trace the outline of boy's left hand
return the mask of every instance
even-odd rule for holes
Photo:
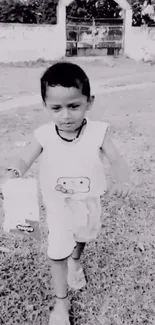
[[[111,190],[108,191],[108,196],[110,196],[110,197],[114,195],[118,197],[119,198],[125,198],[129,196],[130,196],[131,192],[131,185],[128,183],[122,183],[118,184],[113,185],[112,189],[111,187]]]
[[[115,179],[115,183],[112,188],[108,191],[107,191],[108,196],[114,195],[118,197],[119,198],[125,198],[131,194],[132,182],[131,178],[130,177],[130,171],[126,162],[123,158],[122,156],[115,146],[111,138],[110,130],[109,132],[108,130],[104,138],[102,145],[100,149],[100,156],[102,160],[102,157],[106,156],[111,166],[113,175],[113,179]]]

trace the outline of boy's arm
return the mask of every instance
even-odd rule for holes
[[[108,130],[103,141],[101,148],[100,147],[101,153],[101,160],[102,158],[102,153],[106,156],[112,168],[113,174],[116,182],[125,186],[131,186],[130,170],[126,162],[119,152],[116,148],[111,138],[111,136],[109,130]]]
[[[35,160],[39,157],[43,150],[42,146],[41,145],[35,138],[36,137],[32,137],[31,141],[29,143],[21,152],[15,159],[13,159],[11,163],[7,166],[5,175],[3,177],[0,181],[0,199],[3,199],[2,186],[4,182],[10,179],[14,179],[15,178],[24,176],[24,175],[29,169]]]
[[[21,177],[27,172],[33,163],[39,156],[41,153],[43,149],[40,143],[33,137],[32,138],[29,144],[23,149],[22,150],[18,156],[14,159],[12,161],[7,167],[9,169],[14,170],[14,169],[18,171]],[[9,173],[8,171],[6,178],[14,178],[14,174],[10,171]]]

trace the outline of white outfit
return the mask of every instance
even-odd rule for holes
[[[48,254],[51,259],[61,259],[70,255],[76,245],[76,242],[85,242],[95,239],[98,234],[100,227],[101,206],[100,201],[100,197],[106,189],[105,177],[103,164],[99,157],[99,149],[101,146],[108,127],[107,123],[95,121],[87,120],[87,124],[84,131],[79,138],[72,142],[67,142],[61,139],[56,132],[54,123],[51,122],[40,127],[34,132],[35,137],[39,142],[43,148],[40,164],[40,183],[43,197],[47,213],[47,220],[49,231],[49,239]]]

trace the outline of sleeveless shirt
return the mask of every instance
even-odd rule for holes
[[[43,196],[45,200],[54,200],[59,197],[71,197],[78,200],[87,198],[88,197],[98,197],[102,195],[106,189],[106,183],[103,163],[99,156],[100,148],[102,144],[109,125],[103,122],[89,120],[87,117],[87,123],[83,133],[77,139],[72,142],[67,142],[61,139],[57,133],[53,122],[48,123],[41,126],[34,131],[34,135],[37,140],[41,144],[43,151],[40,157],[40,184]]]

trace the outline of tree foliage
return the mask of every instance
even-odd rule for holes
[[[133,26],[141,26],[142,24],[142,13],[141,15],[142,10],[142,6],[144,1],[142,0],[135,0],[137,1],[132,1],[131,6],[132,4],[133,15],[132,20]]]
[[[145,0],[147,1],[141,0],[132,0],[131,3],[133,11],[133,26],[140,26],[144,24],[147,25],[153,25],[155,21],[155,5],[151,0]],[[151,12],[152,11],[154,11],[154,15],[151,14]],[[150,9],[151,6],[151,11],[150,10]],[[149,10],[150,12],[149,14]]]
[[[0,0],[0,22],[13,23],[39,24],[52,24],[56,23],[56,7],[59,0]],[[83,19],[92,19],[92,17],[99,18],[110,18],[119,17],[120,8],[115,1],[111,0],[76,0],[71,3],[71,5],[67,7],[67,16],[77,17]]]
[[[59,0],[0,0],[0,22],[11,23],[40,24],[56,24],[57,20],[56,15],[56,8]],[[88,20],[92,20],[92,18],[120,18],[121,9],[117,3],[113,0],[74,0],[67,8],[67,18],[72,17],[76,18],[82,21]],[[128,0],[132,6],[133,10],[133,26],[140,26],[145,23],[146,25],[150,24],[155,21],[149,13],[143,14],[144,0]],[[153,0],[146,0],[146,1],[149,6]]]
[[[94,0],[75,0],[67,9],[67,16],[77,17],[78,18],[82,18],[83,20],[95,18],[119,18],[119,14],[121,9],[115,1],[111,0],[98,0],[100,1]]]
[[[26,1],[16,0],[1,0],[0,3],[0,22],[11,23],[17,23],[34,24],[38,24],[42,23],[47,24],[55,24],[56,22],[56,8],[58,1],[59,0],[30,0]]]
[[[81,20],[92,19],[92,17],[97,18],[119,18],[120,16],[121,9],[117,3],[115,1],[111,0],[77,0],[73,2],[72,2],[70,6],[67,8],[67,16],[70,16],[75,17],[80,19],[81,17]],[[151,4],[153,8],[151,1],[155,1],[155,0],[128,0],[132,7],[133,11],[133,26],[140,26],[144,24],[148,25],[152,23],[154,23],[153,14],[151,17],[151,14],[147,13],[144,14],[144,6],[148,7],[150,6],[149,10],[147,10],[151,12]]]

